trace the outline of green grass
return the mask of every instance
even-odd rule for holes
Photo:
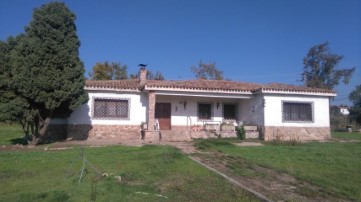
[[[333,139],[350,140],[361,140],[361,133],[353,132],[354,133],[342,132],[332,132],[332,137]]]
[[[86,171],[82,181],[78,184],[82,161],[76,160],[69,172],[69,176],[65,178],[72,161],[79,156],[81,149],[77,148],[61,151],[42,151],[38,150],[26,151],[0,151],[0,201],[90,201],[92,196],[98,201],[255,201],[255,199],[236,187],[232,185],[219,176],[197,164],[184,155],[178,150],[169,146],[156,146],[148,145],[141,147],[126,147],[116,146],[97,148],[85,148],[84,153],[89,162],[102,172],[115,173],[109,177],[103,178],[96,183],[96,190],[92,191],[92,181],[97,176],[90,166],[86,166]],[[123,177],[120,183],[114,180],[114,175]],[[157,194],[167,197],[163,198]]]
[[[241,158],[249,162],[266,167],[272,168],[279,171],[288,173],[297,178],[319,186],[327,192],[336,194],[341,197],[349,198],[355,200],[361,201],[361,142],[347,143],[339,143],[335,142],[327,143],[318,143],[316,142],[304,144],[299,144],[294,146],[286,145],[274,145],[270,144],[260,147],[239,147],[229,144],[229,142],[224,140],[216,141],[218,140],[203,140],[196,143],[196,147],[200,145],[206,148],[222,152],[234,157]],[[238,166],[242,166],[240,163]]]
[[[11,124],[0,123],[0,146],[3,145],[23,144],[25,144],[27,143],[23,137],[24,137],[24,134],[22,129],[20,125],[18,124]]]

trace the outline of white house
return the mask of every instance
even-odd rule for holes
[[[166,81],[146,80],[146,70],[142,68],[139,80],[86,81],[85,89],[90,97],[88,101],[72,113],[68,119],[54,122],[51,126],[63,129],[69,139],[96,139],[109,138],[129,140],[140,139],[150,140],[185,141],[195,138],[205,138],[217,136],[228,137],[236,137],[235,125],[257,126],[260,138],[264,140],[280,139],[285,140],[295,139],[300,140],[322,140],[330,137],[329,98],[336,96],[335,91],[282,84],[272,84],[266,85],[231,81],[209,80]]]
[[[350,114],[349,109],[349,107],[344,105],[340,105],[342,106],[339,106],[340,112],[341,114],[346,116]]]

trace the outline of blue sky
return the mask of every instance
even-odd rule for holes
[[[334,104],[349,104],[347,97],[357,84],[361,84],[361,0],[353,0],[252,0],[247,1],[235,0],[126,0],[118,1],[96,0],[89,1],[75,0],[64,1],[77,17],[76,23],[81,43],[80,56],[84,63],[87,71],[98,61],[120,62],[129,66],[129,73],[137,73],[139,63],[148,64],[148,69],[161,71],[166,79],[190,79],[195,78],[190,71],[190,66],[198,64],[199,60],[206,62],[216,62],[218,68],[223,70],[225,77],[233,80],[263,83],[270,83],[275,82],[302,85],[298,82],[303,65],[302,60],[311,46],[327,41],[330,42],[331,52],[345,56],[338,68],[356,67],[356,71],[349,85],[341,85],[336,88],[338,95],[335,99]],[[0,0],[0,40],[4,40],[11,35],[16,35],[24,31],[24,27],[31,21],[33,9],[49,1],[45,0]]]

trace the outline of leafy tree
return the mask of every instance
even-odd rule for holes
[[[161,72],[158,71],[158,69],[154,75],[153,72],[149,70],[147,70],[147,76],[146,74],[147,80],[163,80],[165,79]],[[136,73],[138,74],[130,74],[130,79],[138,79],[140,75],[140,72]]]
[[[157,70],[152,79],[153,80],[164,80],[164,76],[161,74],[162,73]]]
[[[2,70],[2,76],[6,78],[1,86],[1,90],[5,91],[8,95],[6,99],[18,100],[12,104],[0,102],[1,117],[9,121],[18,121],[22,123],[24,131],[30,144],[39,144],[43,139],[52,118],[57,117],[66,117],[75,109],[87,100],[87,96],[84,90],[85,81],[83,64],[79,57],[79,52],[80,42],[76,33],[75,18],[75,14],[68,9],[64,3],[53,2],[44,5],[39,8],[34,10],[33,18],[29,25],[25,28],[25,34],[17,38],[15,46],[12,46],[12,40],[2,44],[2,59],[7,61],[5,66]],[[4,108],[11,105],[17,113],[12,113],[11,117],[6,117]]]
[[[343,56],[335,54],[330,53],[329,46],[328,42],[326,42],[315,46],[310,49],[308,53],[303,62],[304,64],[301,81],[303,81],[307,87],[315,87],[319,88],[332,89],[339,84],[341,78],[344,84],[348,84],[349,81],[355,69],[355,67],[347,69],[335,69],[339,63],[343,58]]]
[[[216,63],[214,62],[207,63],[203,63],[201,60],[198,65],[198,67],[194,66],[191,67],[191,71],[195,74],[196,78],[201,79],[222,80],[223,80],[223,71],[216,68]]]
[[[357,85],[359,86],[356,86],[355,90],[352,91],[349,96],[349,100],[352,101],[353,105],[350,110],[350,117],[355,120],[356,120],[357,123],[361,124],[361,85]]]
[[[89,76],[91,80],[120,80],[127,79],[127,65],[122,65],[119,63],[113,63],[115,62],[110,63],[106,61],[107,62],[101,63],[99,61],[96,65],[92,67],[92,72],[89,73]]]

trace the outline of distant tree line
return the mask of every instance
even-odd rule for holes
[[[92,68],[90,73],[89,74],[89,79],[94,80],[115,80],[134,79],[138,79],[139,77],[139,72],[135,74],[130,74],[128,77],[128,71],[127,73],[128,66],[120,63],[110,62],[107,61],[103,63],[99,62],[97,62]],[[157,71],[156,71],[155,75],[152,71],[148,70],[147,71],[147,79],[150,80],[164,80],[164,77],[161,72]]]

